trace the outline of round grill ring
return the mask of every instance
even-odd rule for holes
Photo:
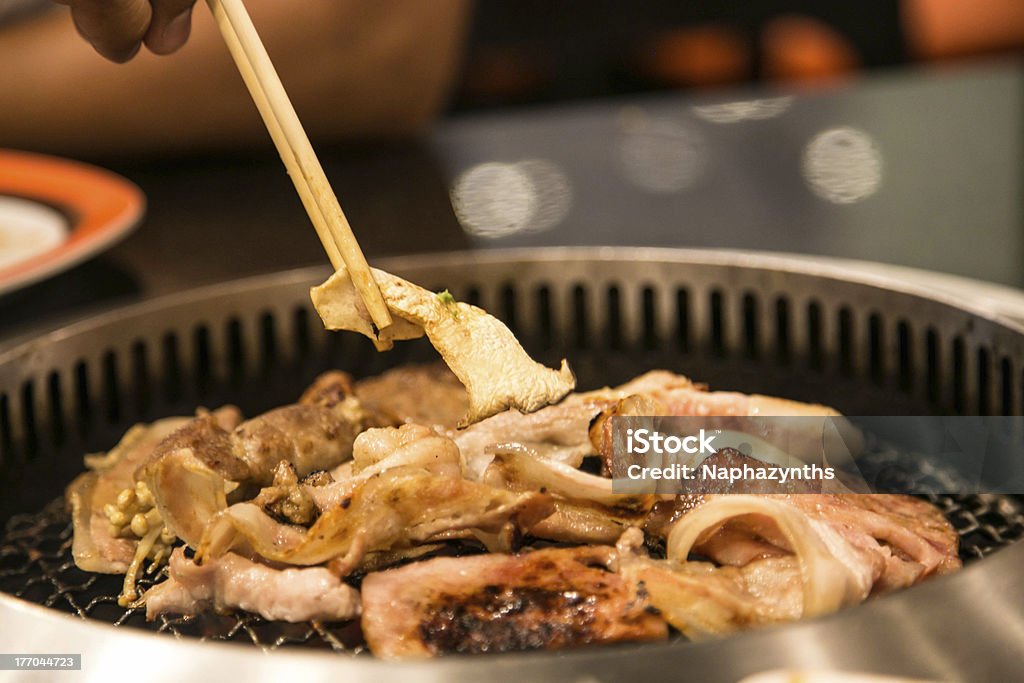
[[[394,259],[382,266],[418,282],[484,306],[507,321],[532,353],[549,362],[568,354],[584,387],[617,382],[648,368],[669,367],[721,388],[763,392],[833,404],[845,412],[1021,414],[1024,332],[1012,324],[897,283],[885,283],[822,266],[809,267],[780,257],[675,250],[567,249]],[[369,376],[392,365],[432,358],[426,345],[400,345],[398,351],[381,355],[352,335],[329,335],[320,330],[305,291],[325,273],[310,269],[217,286],[106,314],[17,346],[0,357],[0,482],[14,494],[0,503],[0,520],[7,520],[0,551],[0,592],[83,617],[188,636],[253,643],[265,649],[357,651],[358,629],[319,624],[275,625],[253,616],[169,617],[147,625],[139,610],[123,610],[115,604],[121,578],[84,574],[72,565],[68,519],[57,499],[40,511],[80,469],[81,453],[107,448],[134,422],[228,402],[238,402],[248,414],[290,401],[317,372],[332,366]],[[1018,499],[991,495],[935,498],[961,535],[963,557],[969,562],[1012,544],[1024,535],[1024,519]],[[645,652],[674,648],[681,663],[711,645],[642,646]],[[833,619],[875,608],[871,605],[844,611]],[[728,639],[724,646],[760,636],[752,634]],[[630,648],[603,648],[620,657]],[[988,569],[987,559],[969,571]],[[538,655],[513,655],[530,662]],[[893,595],[876,602],[898,602]]]

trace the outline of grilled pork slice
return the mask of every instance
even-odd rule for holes
[[[661,403],[667,411],[666,415],[689,416],[741,416],[840,415],[835,409],[822,405],[805,403],[762,395],[723,391],[710,392],[705,385],[695,383],[686,377],[663,370],[654,370],[643,374],[625,384],[615,387],[614,392],[621,398],[632,395],[643,396]]]
[[[358,567],[368,553],[389,551],[432,542],[437,537],[462,530],[477,530],[487,533],[498,533],[510,525],[516,529],[528,529],[552,512],[550,497],[539,493],[514,493],[453,476],[442,476],[421,467],[403,466],[378,473],[357,488],[350,498],[323,512],[309,529],[279,523],[254,503],[238,503],[216,515],[206,528],[196,556],[219,557],[231,549],[242,548],[270,561],[309,566],[325,563],[338,575],[346,575]]]
[[[78,476],[68,487],[65,496],[72,510],[74,530],[72,552],[77,566],[86,571],[109,573],[124,573],[132,562],[138,539],[130,535],[121,535],[104,511],[105,506],[116,506],[119,494],[127,488],[134,488],[133,474],[140,463],[144,461],[160,441],[191,420],[186,417],[175,417],[157,421],[150,425],[136,425],[127,432],[117,446],[106,454],[86,456],[88,471]]]
[[[180,547],[173,552],[169,563],[170,577],[145,594],[147,620],[151,620],[164,613],[191,615],[210,609],[223,613],[235,609],[258,613],[268,620],[299,622],[310,620],[338,621],[355,618],[360,613],[359,593],[323,567],[275,569],[232,553],[199,565],[186,556]]]
[[[937,510],[924,501],[897,495],[836,495],[822,494],[766,495],[733,494],[683,497],[677,502],[683,510],[676,521],[667,524],[667,561],[623,559],[620,569],[635,580],[645,582],[653,603],[672,624],[691,637],[726,633],[750,625],[824,614],[864,600],[871,594],[909,586],[931,575],[949,572],[959,567],[956,534]],[[690,552],[709,558],[719,565],[689,560]],[[627,540],[638,531],[632,530],[622,537]]]
[[[909,586],[929,576],[946,574],[958,570],[962,565],[958,551],[959,537],[949,522],[936,507],[924,500],[904,495],[875,494],[871,495],[828,495],[812,496],[798,495],[786,497],[790,503],[801,509],[812,518],[827,523],[852,545],[870,552],[878,558],[881,568],[875,581],[874,592],[881,592]]]
[[[374,421],[351,394],[347,376],[338,372],[330,372],[318,378],[297,403],[274,409],[243,422],[227,422],[218,416],[201,416],[180,428],[159,444],[136,477],[142,476],[166,454],[186,450],[225,480],[266,485],[272,483],[277,465],[283,460],[293,465],[299,476],[334,467],[350,457],[355,437]]]
[[[457,445],[462,455],[463,467],[467,478],[479,480],[493,458],[493,446],[515,444],[529,450],[539,457],[577,467],[582,463],[584,456],[594,451],[587,432],[590,423],[608,403],[607,400],[583,398],[584,395],[573,395],[558,405],[550,406],[532,414],[525,414],[514,410],[503,412],[461,430],[449,430],[448,435]]]
[[[694,545],[695,551],[721,564],[741,567],[752,559],[790,551],[792,544],[779,524],[779,517],[764,513],[752,514],[729,510],[737,501],[748,500],[759,506],[758,498],[774,509],[797,512],[822,534],[833,534],[869,568],[873,592],[882,592],[911,585],[933,574],[946,574],[960,568],[957,534],[938,510],[926,501],[902,495],[801,494],[795,495],[729,496],[702,496],[695,511],[684,515],[671,532],[678,535],[682,526],[718,524],[717,530],[703,535]],[[700,523],[709,506],[720,511]]]
[[[595,391],[571,394],[557,405],[549,406],[530,414],[509,410],[480,421],[463,430],[449,430],[447,435],[455,441],[461,451],[465,475],[472,480],[480,479],[493,459],[496,447],[506,450],[516,447],[526,450],[538,457],[579,468],[585,455],[596,452],[588,431],[596,418],[611,410],[621,401],[640,391],[654,391],[676,386],[682,383],[693,386],[688,379],[666,372],[652,373],[615,388],[603,388]]]
[[[272,484],[279,464],[283,461],[292,466],[298,477],[334,467],[351,457],[354,440],[370,420],[354,397],[350,396],[347,376],[341,373],[328,373],[317,380],[297,403],[272,410],[244,422],[227,422],[216,415],[200,415],[161,441],[136,472],[135,477],[145,482],[152,494],[161,519],[169,532],[196,548],[206,525],[216,513],[226,508],[225,488],[227,482],[250,483],[264,486]]]
[[[590,438],[596,451],[603,457],[602,473],[609,476],[614,448],[611,418],[619,416],[690,416],[706,418],[700,422],[703,427],[745,432],[786,451],[788,455],[820,452],[821,423],[812,420],[784,425],[749,418],[793,416],[839,418],[840,414],[830,407],[753,394],[722,391],[711,391],[685,377],[661,370],[646,373],[610,391],[619,398],[605,407],[590,426]],[[848,438],[856,440],[856,435],[843,431]],[[624,452],[623,444],[619,444],[620,452]]]
[[[574,543],[614,543],[626,528],[643,525],[657,498],[654,494],[627,495],[613,493],[611,479],[587,473],[559,462],[536,456],[528,449],[518,444],[494,446],[494,459],[484,474],[483,482],[516,491],[541,491],[553,496],[554,513],[529,529],[531,536],[551,540]]]
[[[641,549],[642,537],[637,529],[630,530],[619,540],[620,572],[632,580],[644,583],[650,599],[670,623],[691,638],[725,634],[746,627],[829,613],[843,606],[861,602],[870,595],[913,585],[932,575],[947,573],[960,567],[957,535],[938,510],[924,501],[906,496],[831,494],[762,495],[736,494],[678,497],[670,514],[661,503],[649,520],[648,531],[658,536],[667,533],[667,560],[650,560]],[[713,560],[708,562],[690,560],[691,553]]]
[[[374,270],[373,275],[393,316],[393,324],[377,332],[373,329],[347,272],[342,267],[325,283],[311,290],[311,298],[327,329],[357,331],[372,339],[380,350],[390,348],[393,340],[414,338],[425,335],[467,390],[469,409],[460,424],[468,425],[510,408],[531,412],[559,401],[575,388],[575,378],[564,359],[557,371],[532,360],[507,327],[481,309],[455,300],[447,292],[436,294],[382,271]]]
[[[650,559],[643,547],[643,537],[637,528],[624,533],[617,546],[619,553],[618,571],[627,580],[644,587],[650,602],[667,621],[692,640],[727,634],[744,628],[796,620],[804,613],[803,577],[798,559],[791,556],[767,557],[755,560],[741,567],[718,567],[708,562],[679,562]]]
[[[693,386],[689,379],[667,372],[650,373],[621,386],[571,394],[557,405],[549,406],[529,415],[512,410],[500,413],[459,431],[451,430],[448,434],[457,444],[462,454],[464,469],[468,478],[479,479],[491,462],[496,451],[517,448],[528,451],[537,457],[578,467],[586,455],[597,452],[588,432],[594,420],[637,392],[661,390],[681,384]]]
[[[387,658],[433,656],[446,653],[473,653],[544,649],[552,650],[593,643],[664,639],[667,635],[666,623],[649,608],[637,587],[608,570],[616,551],[606,546],[538,550],[520,555],[486,555],[457,558],[439,558],[369,575],[364,579],[362,629],[373,654]]]
[[[444,364],[436,364],[404,366],[387,371],[380,375],[359,381],[354,388],[355,395],[366,410],[379,416],[383,422],[390,424],[414,423],[433,427],[454,428],[470,407],[466,390],[455,375]]]
[[[791,496],[764,496],[740,494],[706,497],[703,503],[686,514],[673,526],[666,540],[666,554],[670,563],[681,565],[683,572],[693,568],[688,556],[698,543],[712,536],[725,525],[743,523],[742,530],[750,529],[752,536],[764,539],[796,560],[793,565],[802,596],[797,617],[814,616],[830,613],[844,606],[861,602],[869,595],[878,572],[877,558],[867,549],[854,547],[833,527],[813,517],[786,499],[808,497],[814,494]],[[770,558],[754,558],[740,567],[744,569]],[[728,575],[733,568],[726,567],[714,572]]]
[[[612,448],[611,416],[721,416],[722,427],[734,429],[747,426],[746,416],[774,416],[799,415],[838,416],[837,412],[825,406],[801,403],[757,395],[748,395],[732,392],[711,392],[687,378],[667,371],[652,371],[619,386],[571,394],[557,405],[549,406],[531,414],[523,414],[513,410],[502,412],[459,431],[450,430],[447,435],[455,441],[462,453],[464,468],[467,478],[480,479],[492,459],[495,446],[518,444],[544,458],[578,467],[586,454],[599,453],[605,460],[605,474],[609,473]],[[786,443],[792,442],[794,435],[787,432]],[[766,439],[771,442],[771,434],[765,434]]]

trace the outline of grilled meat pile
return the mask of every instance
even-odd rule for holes
[[[110,453],[86,457],[87,469],[66,490],[74,521],[74,558],[84,570],[126,575],[122,604],[145,604],[147,615],[245,610],[279,621],[360,621],[369,648],[380,657],[414,657],[574,646],[666,638],[671,628],[695,639],[822,614],[958,569],[957,536],[939,512],[923,501],[902,496],[797,492],[766,494],[735,492],[714,495],[614,494],[607,474],[610,445],[609,417],[616,415],[672,415],[835,414],[830,409],[764,397],[712,391],[670,372],[653,371],[619,387],[570,394],[559,403],[527,414],[511,408],[461,428],[473,406],[463,385],[445,367],[404,367],[358,383],[339,371],[322,375],[295,403],[246,420],[232,407],[134,427]],[[138,575],[165,565],[167,578],[140,596],[135,588]],[[599,466],[580,468],[590,456]]]

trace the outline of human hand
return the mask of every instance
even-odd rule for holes
[[[125,62],[135,56],[143,44],[153,53],[162,55],[172,53],[184,45],[188,38],[191,26],[191,13],[195,0],[54,0],[56,2],[70,6],[73,19],[78,31],[101,55],[115,62]]]

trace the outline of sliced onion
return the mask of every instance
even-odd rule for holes
[[[613,508],[644,509],[651,507],[657,498],[652,494],[625,495],[613,492],[611,479],[587,473],[560,462],[536,457],[526,448],[519,444],[500,444],[488,449],[494,453],[494,459],[484,476],[484,481],[493,485],[503,485],[522,490],[543,490],[569,500],[590,502]]]
[[[196,456],[190,448],[182,448],[165,454],[145,468],[144,473],[146,483],[153,495],[156,507],[167,529],[193,548],[197,548],[207,524],[217,513],[227,508],[225,480]]]
[[[684,516],[674,525],[667,538],[667,556],[685,564],[692,548],[701,538],[713,533],[731,518],[746,515],[761,515],[772,520],[788,542],[792,551],[799,558],[803,589],[803,616],[813,616],[832,612],[844,605],[862,601],[870,591],[871,577],[856,569],[859,563],[854,563],[855,552],[846,541],[825,525],[814,521],[794,507],[780,500],[762,496],[732,494],[712,498]]]

